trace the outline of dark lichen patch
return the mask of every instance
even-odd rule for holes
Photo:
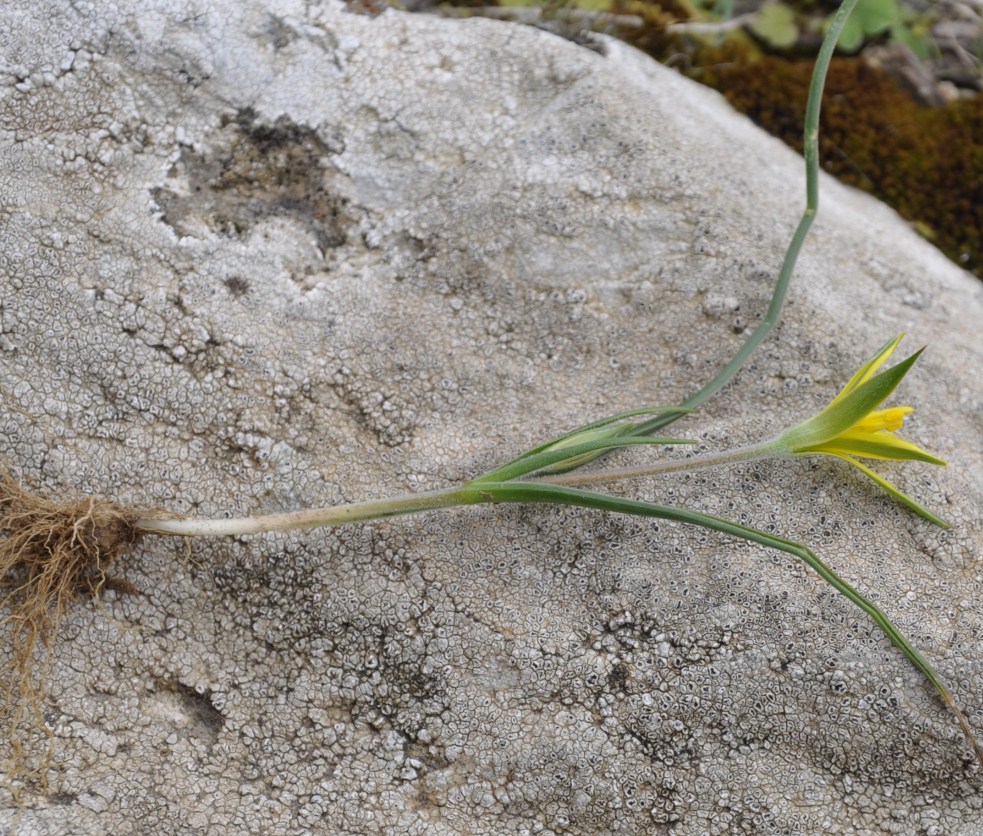
[[[185,710],[194,720],[194,727],[199,733],[199,737],[215,738],[225,725],[225,719],[212,701],[212,692],[207,690],[200,693],[184,684],[179,683],[178,692],[181,696]]]
[[[297,39],[298,35],[294,28],[289,25],[281,18],[270,13],[267,17],[262,27],[262,33],[266,38],[274,51],[280,51],[288,46]]]
[[[153,197],[161,211],[163,220],[181,235],[195,235],[203,224],[213,231],[230,237],[245,237],[258,222],[277,217],[298,221],[308,230],[321,252],[345,245],[350,223],[344,212],[346,201],[330,189],[331,167],[329,161],[330,150],[312,129],[282,117],[272,124],[261,124],[253,110],[245,109],[225,121],[213,145],[214,150],[203,154],[185,148],[171,172],[168,185],[151,190]]]
[[[177,680],[157,679],[150,688],[141,698],[141,709],[144,714],[154,719],[163,726],[168,736],[173,733],[177,738],[195,740],[209,748],[216,743],[225,726],[225,718],[215,704],[212,692],[206,689],[199,690]]]
[[[61,806],[69,806],[74,805],[77,801],[78,796],[74,794],[65,792],[60,792],[48,796],[46,800],[50,803]]]
[[[617,693],[626,691],[629,673],[626,667],[622,663],[618,662],[612,666],[607,678],[607,688],[612,693]]]
[[[247,280],[239,276],[231,276],[223,280],[223,284],[230,295],[236,298],[240,298],[248,294],[250,288]]]

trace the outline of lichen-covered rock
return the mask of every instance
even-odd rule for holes
[[[538,31],[490,21],[443,21],[387,11],[376,18],[301,0],[127,0],[109,5],[40,0],[0,11],[0,453],[28,483],[200,515],[277,511],[447,485],[584,420],[641,404],[679,402],[729,357],[764,311],[786,242],[802,208],[802,161],[728,110],[720,98],[608,40],[591,50]],[[983,780],[952,718],[917,673],[866,618],[790,558],[677,525],[537,506],[453,511],[335,530],[184,543],[148,538],[123,570],[142,592],[75,606],[53,642],[44,715],[54,746],[46,791],[3,795],[0,828],[19,833],[817,833],[980,833]],[[942,532],[909,515],[846,467],[820,461],[771,462],[627,485],[622,490],[727,516],[806,541],[884,607],[948,679],[977,731],[983,732],[981,576],[983,291],[878,204],[825,180],[823,211],[802,259],[783,325],[727,390],[679,428],[718,448],[775,432],[819,408],[880,343],[902,329],[931,348],[905,383],[905,401],[919,408],[910,435],[952,462],[948,469],[884,467],[900,485],[954,523]]]

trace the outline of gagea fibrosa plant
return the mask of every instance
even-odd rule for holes
[[[796,258],[818,208],[818,128],[820,95],[835,42],[857,0],[846,0],[833,20],[817,60],[805,122],[806,209],[792,239],[767,314],[735,356],[711,381],[680,405],[636,408],[590,423],[540,445],[463,484],[441,490],[290,513],[234,519],[197,519],[145,512],[90,498],[60,504],[28,492],[0,470],[0,572],[11,588],[5,602],[10,611],[6,619],[18,664],[7,699],[8,705],[38,706],[43,697],[33,663],[37,645],[46,646],[57,630],[60,616],[74,599],[110,586],[127,589],[127,582],[111,575],[114,566],[139,539],[150,536],[235,536],[322,526],[335,526],[460,506],[500,503],[548,503],[678,521],[779,550],[801,559],[832,587],[867,614],[921,672],[951,710],[982,765],[983,752],[947,686],[928,661],[876,605],[839,576],[805,545],[695,510],[609,495],[592,489],[606,483],[688,469],[724,466],[748,460],[821,455],[834,457],[851,464],[928,522],[943,527],[945,522],[877,474],[862,460],[892,460],[944,465],[942,460],[898,436],[911,406],[884,406],[918,358],[920,351],[885,370],[902,337],[892,338],[866,363],[823,410],[768,439],[741,448],[655,461],[633,467],[581,470],[612,451],[633,447],[652,449],[690,442],[658,434],[664,427],[689,414],[729,382],[778,321]],[[15,716],[15,726],[27,716]]]

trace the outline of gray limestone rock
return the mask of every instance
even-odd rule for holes
[[[201,515],[271,512],[451,485],[575,424],[639,404],[679,402],[729,358],[764,311],[789,236],[802,209],[802,161],[702,89],[620,45],[599,38],[593,50],[539,31],[487,20],[447,21],[387,11],[375,18],[300,0],[122,0],[109,4],[35,0],[0,12],[0,453],[29,484]],[[21,834],[981,833],[983,780],[953,720],[918,674],[865,617],[790,558],[682,526],[566,509],[508,507],[451,511],[350,528],[190,543],[148,538],[124,568],[140,592],[73,607],[54,644],[44,716],[54,742],[47,793],[0,794],[0,831]],[[805,541],[886,609],[946,677],[978,733],[983,733],[981,570],[983,483],[983,289],[874,201],[824,179],[822,213],[801,260],[782,326],[725,392],[676,428],[715,449],[772,434],[820,408],[879,345],[901,330],[930,349],[905,383],[901,401],[918,407],[907,435],[950,461],[948,469],[887,465],[881,471],[953,523],[951,531],[931,529],[840,463],[810,460],[753,464],[622,486],[623,492],[705,510]]]

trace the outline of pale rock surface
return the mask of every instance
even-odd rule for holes
[[[122,0],[116,3],[5,3],[0,26],[0,452],[28,482],[200,515],[276,511],[446,485],[585,420],[640,404],[677,402],[728,359],[763,311],[788,238],[802,208],[801,161],[705,90],[613,42],[591,50],[534,30],[488,21],[447,21],[387,11],[376,19],[301,0]],[[125,569],[143,593],[75,607],[56,641],[45,717],[55,740],[47,794],[2,795],[1,832],[24,834],[981,833],[983,778],[940,700],[871,623],[790,558],[676,525],[540,507],[462,510],[340,530],[203,542],[146,541]],[[818,409],[874,349],[899,330],[930,349],[905,384],[903,400],[919,408],[907,434],[951,461],[949,469],[885,466],[881,470],[955,525],[942,533],[902,510],[845,466],[818,461],[761,464],[623,487],[626,492],[715,512],[805,541],[883,605],[948,679],[978,732],[983,733],[981,574],[983,290],[876,202],[824,180],[823,212],[803,256],[782,327],[725,393],[675,429],[719,448],[772,433]]]

